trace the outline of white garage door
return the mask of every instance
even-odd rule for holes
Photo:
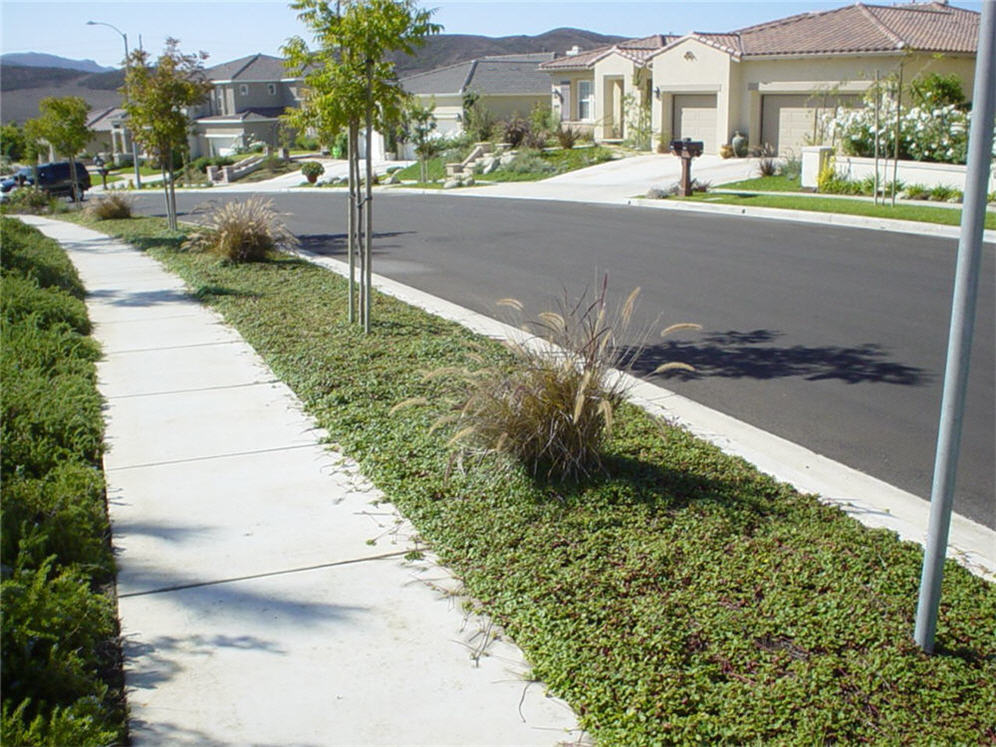
[[[820,140],[820,131],[819,114],[838,106],[859,107],[863,104],[860,95],[838,95],[832,98],[821,95],[798,94],[763,95],[762,102],[762,142],[769,144],[780,155],[793,154],[798,157],[802,147]]]
[[[678,139],[689,138],[704,141],[704,153],[716,153],[716,94],[682,94],[673,96],[673,138]]]

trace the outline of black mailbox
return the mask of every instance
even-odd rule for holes
[[[681,177],[681,181],[679,186],[680,194],[686,197],[692,195],[690,163],[693,158],[701,156],[703,151],[704,145],[703,141],[693,141],[689,138],[679,139],[670,141],[670,147],[671,153],[681,158],[681,164],[682,168]]]
[[[703,141],[694,141],[689,138],[681,140],[672,140],[670,144],[670,149],[673,154],[685,158],[691,158],[698,157],[702,155],[704,145]]]

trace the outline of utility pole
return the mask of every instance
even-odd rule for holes
[[[996,0],[985,0],[981,13],[964,197],[943,393],[932,489],[928,533],[914,635],[916,643],[927,653],[933,653],[950,521],[963,420],[982,253],[982,245],[993,134],[993,122],[996,115]]]

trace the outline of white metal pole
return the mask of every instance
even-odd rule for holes
[[[980,22],[966,178],[947,357],[932,490],[928,533],[914,635],[916,643],[927,653],[933,653],[954,490],[961,435],[978,289],[988,181],[996,104],[996,0],[984,0]]]

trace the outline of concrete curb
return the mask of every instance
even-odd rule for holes
[[[928,501],[824,456],[653,384],[619,372],[629,380],[631,401],[652,414],[684,427],[696,436],[716,445],[726,453],[743,458],[764,472],[804,493],[815,493],[823,501],[837,506],[847,514],[869,527],[890,529],[906,540],[925,545],[929,514]],[[522,340],[523,333],[516,328],[377,274],[372,276],[374,287],[385,294],[445,319],[458,323],[474,332],[499,340]],[[953,514],[947,554],[977,575],[996,582],[996,532],[961,515]],[[292,254],[348,278],[348,266],[345,262],[298,249]]]

